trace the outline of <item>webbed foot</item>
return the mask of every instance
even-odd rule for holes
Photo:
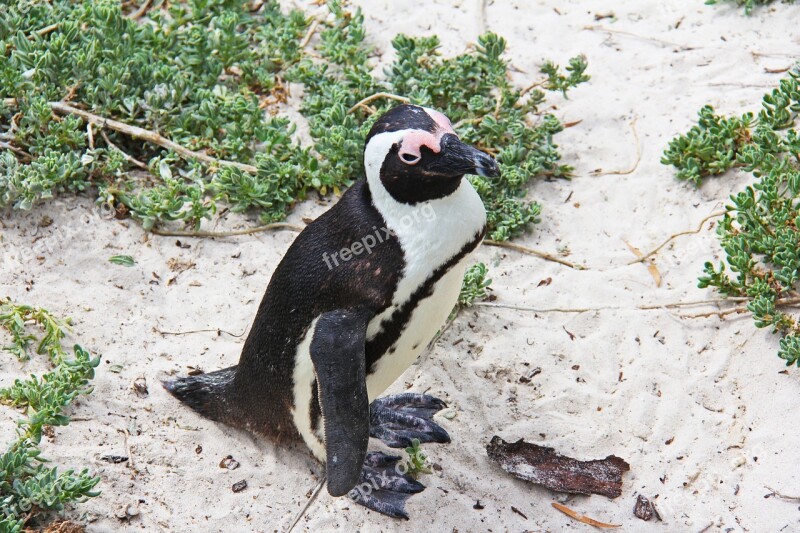
[[[411,496],[424,490],[425,486],[410,476],[403,473],[402,467],[398,467],[399,456],[392,456],[379,452],[368,452],[365,459],[364,465],[358,485],[349,492],[348,496],[355,502],[379,513],[396,518],[408,519],[408,515],[405,511],[405,503]]]
[[[414,393],[402,393],[395,395],[375,399],[370,406],[370,436],[380,439],[388,446],[394,448],[404,448],[412,445],[412,440],[416,438],[421,443],[450,443],[450,438],[446,430],[431,420],[433,415],[447,406],[442,400],[429,395]]]

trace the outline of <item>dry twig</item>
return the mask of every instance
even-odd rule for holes
[[[149,8],[152,0],[145,0],[145,2],[134,12],[128,17],[133,20],[137,20],[145,14]]]
[[[316,499],[324,486],[326,481],[326,477],[324,475],[313,491],[311,496],[306,504],[300,512],[296,517],[290,526],[285,533],[291,533],[295,527],[308,510],[311,505]]]
[[[301,231],[305,228],[293,224],[280,222],[281,223],[273,223],[240,230],[235,230],[220,232],[198,231],[176,231],[164,230],[156,228],[151,229],[152,233],[162,236],[167,236],[205,238],[209,238],[226,237],[252,234],[265,231],[282,230]]]
[[[155,132],[138,127],[129,125],[112,119],[105,118],[77,108],[64,102],[50,102],[50,106],[53,111],[64,115],[71,114],[79,117],[100,127],[107,127],[139,139],[147,141],[167,149],[172,150],[185,158],[191,158],[199,160],[211,165],[234,167],[254,175],[258,169],[252,165],[232,161],[217,159],[200,152],[190,150],[166,138]]]
[[[568,507],[557,502],[552,502],[551,505],[558,510],[575,520],[595,527],[607,529],[608,528],[617,528],[622,526],[601,522],[584,515],[579,514]]]
[[[584,267],[559,258],[551,254],[530,248],[513,243],[504,241],[484,240],[485,245],[499,247],[509,249],[539,257],[543,259],[564,265],[577,270],[583,270],[587,269]]]
[[[636,171],[641,161],[642,155],[642,148],[638,132],[636,128],[636,123],[639,117],[634,117],[630,123],[634,138],[636,147],[636,158],[631,168],[627,170],[615,171],[594,171],[589,174],[596,177],[610,175],[629,175]]]
[[[657,288],[661,286],[662,278],[661,274],[654,262],[651,260],[647,262],[647,270],[651,275],[654,280]],[[642,252],[639,249],[623,239],[625,243],[634,255],[641,259],[643,256]]]
[[[365,98],[360,101],[351,107],[348,111],[350,114],[360,107],[364,107],[368,109],[365,105],[377,99],[384,98],[391,99],[407,104],[410,102],[410,99],[405,97],[396,95],[391,93],[379,92]]]
[[[620,30],[612,29],[597,25],[589,25],[582,28],[585,30],[606,32],[610,34],[616,34],[634,38],[659,44],[678,48],[681,51],[686,51],[695,49],[697,47],[685,45],[652,37],[644,36],[629,32]]]
[[[2,141],[0,141],[0,148],[11,150],[19,155],[24,159],[28,161],[32,161],[33,157],[25,151],[10,144]]]
[[[299,49],[304,49],[309,43],[317,29],[320,23],[320,19],[314,19],[309,27],[309,28],[299,45]]]
[[[630,265],[645,261],[646,260],[657,253],[666,245],[677,237],[692,234],[696,234],[700,232],[705,224],[709,219],[723,215],[726,211],[719,211],[711,214],[702,219],[696,230],[689,230],[677,233],[670,236],[653,250],[628,263]]]
[[[780,492],[765,485],[764,487],[770,491],[771,491],[772,495],[776,496],[781,499],[789,501],[800,501],[800,496],[786,495]]]
[[[121,149],[114,143],[110,140],[104,130],[101,130],[101,135],[108,146],[112,147],[121,153],[125,159],[136,166],[145,170],[149,167],[144,163],[134,158],[125,152]],[[88,124],[91,126],[91,123]]]
[[[54,31],[59,28],[60,24],[59,22],[54,24],[50,25],[35,31],[30,35],[28,37],[29,40],[33,40],[35,37],[33,36],[44,36]]]

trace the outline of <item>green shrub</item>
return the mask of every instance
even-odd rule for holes
[[[93,390],[89,384],[100,361],[100,356],[92,358],[90,354],[78,345],[73,346],[73,358],[68,358],[61,345],[67,322],[56,319],[47,310],[16,304],[8,299],[0,299],[0,326],[11,334],[12,343],[4,348],[21,359],[27,359],[29,343],[36,342],[38,353],[48,354],[55,368],[40,378],[34,375],[25,380],[18,379],[10,387],[0,389],[0,403],[25,409],[27,417],[19,421],[16,436],[0,456],[0,532],[20,532],[30,518],[43,513],[62,510],[66,504],[81,502],[100,493],[93,490],[101,479],[90,475],[86,469],[76,473],[72,469],[61,472],[57,468],[44,466],[49,461],[41,456],[39,445],[45,427],[67,425],[70,419],[64,412],[77,396],[88,394]],[[44,332],[41,338],[30,331],[29,322],[39,325]]]
[[[800,68],[796,68],[781,81],[779,87],[764,96],[761,110],[756,117],[749,113],[737,119],[715,116],[710,106],[702,109],[700,123],[687,133],[673,140],[665,153],[663,163],[676,165],[679,176],[698,183],[707,175],[724,172],[735,165],[752,174],[755,181],[741,192],[732,196],[717,230],[726,258],[717,266],[708,261],[698,282],[701,288],[714,287],[724,296],[746,297],[749,301],[747,308],[753,315],[756,327],[770,327],[782,336],[778,354],[788,365],[800,363],[800,322],[782,309],[798,303],[797,292],[800,275],[800,137],[796,129],[800,103]]]
[[[475,50],[447,60],[438,54],[439,39],[398,36],[392,41],[398,57],[379,80],[371,74],[362,15],[333,0],[327,5],[333,16],[320,24],[319,44],[302,47],[311,22],[301,11],[281,12],[276,0],[265,2],[257,12],[250,12],[246,0],[192,0],[149,11],[145,21],[131,20],[118,0],[22,2],[0,9],[0,122],[0,140],[10,147],[0,155],[0,205],[28,209],[41,199],[94,188],[100,200],[141,221],[146,230],[177,219],[197,227],[217,211],[216,202],[225,202],[236,211],[256,211],[264,222],[279,220],[311,190],[338,193],[362,174],[363,139],[375,116],[397,102],[380,98],[351,109],[363,99],[380,92],[395,93],[412,102],[441,109],[456,123],[465,139],[496,155],[504,171],[501,179],[470,178],[487,205],[491,238],[503,240],[520,233],[538,220],[540,205],[525,199],[527,183],[536,176],[567,177],[571,169],[562,163],[553,138],[563,127],[555,117],[539,110],[546,97],[538,87],[524,92],[509,85],[504,39],[491,33],[480,37]],[[306,96],[300,105],[315,143],[312,150],[293,139],[294,125],[275,114],[286,97],[286,80],[304,83]],[[588,79],[585,59],[576,56],[563,74],[552,62],[544,63],[542,88],[563,93]],[[126,128],[115,128],[100,120],[91,128],[73,109],[118,121]],[[179,144],[185,150],[132,133],[135,126]],[[73,111],[55,110],[52,103],[66,98]]]

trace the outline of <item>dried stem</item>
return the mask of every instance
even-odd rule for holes
[[[484,240],[485,245],[499,247],[509,249],[539,257],[546,260],[564,265],[577,270],[585,270],[585,267],[570,262],[559,258],[551,254],[523,246],[513,243],[504,241]]]
[[[53,111],[65,115],[69,114],[77,116],[100,127],[106,127],[152,143],[175,152],[185,158],[200,160],[210,165],[235,167],[252,174],[257,173],[257,167],[250,165],[232,161],[217,159],[200,152],[190,150],[166,138],[155,132],[138,127],[129,125],[112,119],[105,118],[77,108],[63,102],[50,102],[50,106]]]
[[[642,155],[642,148],[636,125],[638,117],[632,119],[630,124],[632,129],[636,147],[636,158],[632,167],[628,170],[616,171],[595,171],[589,174],[593,176],[620,175],[629,175],[636,171],[641,161]]]
[[[490,302],[474,302],[472,306],[499,308],[538,313],[547,313],[551,312],[558,313],[579,313],[606,310],[620,310],[626,308],[608,306],[588,308],[538,308]]]
[[[771,491],[772,495],[776,496],[781,499],[789,501],[800,501],[800,496],[788,495],[782,493],[770,487],[765,485],[764,487],[770,491]]]
[[[582,28],[585,30],[606,32],[610,34],[616,34],[634,38],[659,44],[678,48],[681,51],[689,51],[698,47],[689,46],[652,37],[644,36],[629,32],[620,30],[612,29],[597,25],[589,25]]]
[[[406,104],[410,102],[410,99],[405,97],[396,95],[391,93],[379,92],[365,98],[360,101],[351,107],[348,112],[352,113],[357,109],[375,100],[382,98],[392,99]]]
[[[2,141],[0,141],[0,148],[8,149],[18,154],[19,156],[28,161],[32,161],[33,157],[25,151],[10,144]]]
[[[290,533],[295,527],[308,510],[313,502],[315,501],[322,489],[325,484],[326,478],[324,475],[320,481],[314,489],[311,496],[306,504],[300,512],[293,521],[289,528],[287,529],[286,533]]]
[[[145,2],[134,12],[128,17],[131,19],[136,20],[142,17],[146,13],[150,6],[152,0],[145,0]]]
[[[30,35],[28,37],[29,41],[35,38],[34,36],[36,35],[40,36],[44,36],[54,31],[60,27],[60,23],[57,23],[50,25],[35,31]]]
[[[628,263],[630,265],[642,262],[659,252],[666,245],[677,237],[692,234],[696,234],[700,232],[707,221],[712,218],[724,215],[726,211],[719,211],[711,214],[702,219],[696,230],[689,230],[677,233],[670,236],[667,239],[654,249],[648,253]]]
[[[110,140],[104,130],[101,130],[101,135],[108,146],[112,147],[121,153],[125,159],[136,166],[145,170],[149,167],[144,163],[134,158],[125,152],[121,149],[114,143]]]
[[[235,334],[231,332],[217,328],[211,329],[203,329],[184,331],[172,332],[174,331],[167,331],[161,330],[157,328],[152,328],[157,332],[162,335],[172,335],[176,336],[183,335],[199,333],[203,333],[210,332],[217,333],[218,335],[224,333],[230,336],[239,338],[243,336],[246,331],[246,328],[241,334]]]
[[[211,238],[226,237],[252,234],[265,231],[282,230],[301,231],[305,228],[293,224],[280,222],[281,223],[273,223],[240,230],[236,230],[220,232],[198,231],[176,231],[164,230],[156,228],[151,229],[152,233],[162,236],[166,236],[204,238]]]
[[[644,305],[632,307],[616,306],[606,306],[574,308],[538,308],[491,302],[475,302],[473,306],[509,309],[514,310],[539,313],[578,313],[609,310],[657,310],[705,305],[719,304],[727,302],[733,302],[750,301],[745,297],[732,297],[723,299],[717,299]],[[681,315],[680,318],[697,318],[716,315],[720,313],[723,315],[749,311],[743,306],[738,306],[727,310],[705,313],[694,315]],[[775,306],[790,306],[800,304],[800,297],[779,299],[775,302]]]
[[[316,31],[320,23],[320,19],[314,19],[305,35],[299,45],[299,48],[302,49],[306,47],[309,43]]]

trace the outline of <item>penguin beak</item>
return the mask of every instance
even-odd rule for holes
[[[456,135],[448,134],[443,136],[440,142],[441,149],[435,163],[430,166],[430,170],[446,176],[454,176],[468,174],[473,174],[485,177],[500,177],[500,170],[495,158],[475,148],[460,141]]]

